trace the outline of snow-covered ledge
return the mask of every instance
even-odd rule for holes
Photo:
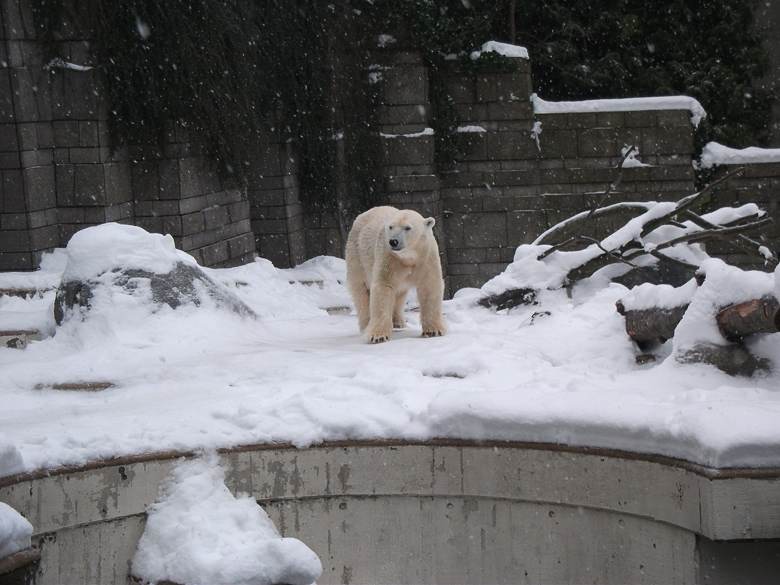
[[[707,116],[706,112],[699,102],[694,98],[686,96],[661,96],[657,97],[602,99],[552,102],[544,100],[536,94],[532,94],[531,99],[535,114],[599,113],[604,112],[624,112],[670,110],[688,110],[691,115],[691,122],[695,128]]]
[[[416,443],[395,441],[330,443],[300,450],[291,446],[261,445],[223,451],[220,456],[230,490],[249,494],[261,504],[284,536],[299,538],[320,557],[324,570],[319,583],[364,582],[471,583],[511,581],[524,573],[528,582],[675,582],[698,583],[765,582],[777,573],[780,531],[780,469],[712,469],[674,459],[560,445],[445,440]],[[146,509],[156,500],[159,485],[184,453],[166,453],[121,459],[0,479],[0,499],[21,512],[34,526],[33,544],[41,548],[40,582],[127,582],[130,561],[143,531]]]
[[[780,162],[780,149],[770,149],[755,147],[750,147],[742,149],[738,149],[727,147],[716,142],[710,142],[704,147],[700,160],[701,167],[706,168],[710,168],[719,165],[736,165],[753,164],[776,163]]]

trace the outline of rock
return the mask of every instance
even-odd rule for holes
[[[691,280],[695,275],[695,270],[686,268],[670,262],[660,260],[652,265],[633,268],[627,272],[619,276],[612,278],[612,281],[623,285],[630,289],[634,287],[645,283],[660,284],[667,284],[676,287],[682,286]]]
[[[255,312],[230,292],[227,288],[210,278],[198,265],[178,261],[169,272],[161,274],[141,269],[114,269],[107,279],[105,274],[96,279],[63,281],[57,291],[54,307],[55,322],[60,326],[77,307],[85,311],[90,310],[93,298],[98,287],[109,286],[125,290],[128,294],[143,286],[148,286],[151,292],[151,302],[160,305],[167,305],[174,309],[185,304],[201,305],[205,297],[209,297],[220,306],[243,316],[255,317]]]
[[[677,357],[677,361],[684,364],[697,363],[709,364],[732,376],[744,376],[748,377],[758,374],[768,374],[772,369],[772,363],[766,359],[756,357],[747,352],[743,345],[739,343],[720,345],[700,342],[691,348],[680,352]]]

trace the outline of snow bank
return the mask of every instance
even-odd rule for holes
[[[153,582],[165,580],[195,585],[218,583],[229,583],[237,585],[271,585],[282,583],[293,585],[310,585],[322,574],[322,566],[318,556],[299,540],[292,538],[282,538],[262,508],[249,496],[234,497],[224,484],[224,471],[219,465],[217,455],[209,455],[177,466],[163,485],[157,502],[150,507],[145,529],[132,562],[132,575]]]
[[[695,99],[685,96],[670,96],[641,98],[607,99],[572,101],[550,102],[543,100],[536,94],[531,94],[531,100],[536,114],[585,113],[641,111],[654,110],[689,110],[691,114],[691,122],[696,128],[707,115],[701,104]]]
[[[0,502],[0,559],[7,557],[31,546],[31,537],[33,529],[32,525],[22,516],[7,504]]]
[[[710,168],[717,165],[737,165],[759,163],[771,163],[780,162],[780,149],[767,149],[755,147],[750,147],[743,149],[736,149],[727,147],[715,142],[710,142],[704,148],[700,160],[701,167],[706,168]]]
[[[0,432],[0,477],[20,473],[24,470],[24,465],[21,453],[13,442],[4,434]]]

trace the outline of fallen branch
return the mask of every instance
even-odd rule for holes
[[[768,263],[777,265],[778,259],[776,255],[770,251],[764,246],[741,233],[738,233],[729,238],[726,238],[729,243],[749,254],[761,257]],[[710,222],[689,210],[684,213],[691,222],[705,229],[718,229],[717,225]],[[766,250],[770,253],[768,255],[762,252],[762,248]]]
[[[579,213],[549,229],[537,238],[533,243],[540,245],[552,240],[556,236],[563,236],[569,231],[578,227],[577,223],[581,221],[583,217],[590,215],[590,219],[599,219],[613,216],[630,214],[634,216],[638,216],[648,211],[650,207],[648,203],[622,202],[591,211]],[[538,260],[542,260],[554,252],[564,248],[582,239],[581,235],[568,237],[566,240],[554,245],[543,253],[537,257]]]
[[[732,171],[710,184],[699,192],[688,196],[678,201],[674,209],[668,213],[653,220],[644,225],[640,237],[644,237],[659,227],[670,222],[676,216],[694,207],[710,201],[710,193],[715,187],[736,175],[742,173],[744,169],[741,167]]]

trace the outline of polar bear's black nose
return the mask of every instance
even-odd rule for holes
[[[395,248],[398,246],[399,242],[397,239],[390,239],[389,242],[389,246],[390,244],[391,248]]]

